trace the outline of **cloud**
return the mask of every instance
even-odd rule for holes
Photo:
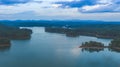
[[[64,8],[78,8],[79,12],[86,13],[98,13],[111,12],[120,12],[120,0],[73,0],[75,1],[66,2],[68,1],[60,2],[54,2],[57,4],[61,4],[61,6],[59,7]]]
[[[49,20],[55,19],[55,20],[57,19],[62,20],[60,19],[64,20],[71,19],[69,20],[73,19],[88,20],[102,20],[111,21],[109,20],[114,21],[112,20],[116,21],[120,21],[119,16],[120,18],[120,1],[118,0],[6,0],[6,3],[5,0],[0,0],[0,20],[6,19],[9,20],[16,20],[25,19],[29,20],[30,19],[34,20],[45,19],[51,19]],[[108,13],[105,13],[106,12]]]
[[[30,1],[33,1],[31,0],[0,0],[0,4],[3,5],[11,5],[15,4],[26,3]]]
[[[75,0],[73,1],[68,1],[70,2],[66,1],[60,2],[56,2],[56,4],[62,4],[61,8],[62,7],[66,7],[75,8],[77,7],[77,8],[81,7],[85,5],[94,5],[95,4],[95,0]]]

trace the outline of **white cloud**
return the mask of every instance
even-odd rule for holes
[[[102,7],[100,6],[105,6],[103,5],[96,5],[92,6],[85,6],[81,8],[81,10],[85,11],[89,11]]]
[[[116,4],[115,1],[111,0],[99,0],[96,5],[93,5],[89,6],[89,5],[81,7],[80,9],[79,7],[79,11],[85,13],[98,13],[111,12],[120,12],[120,6],[119,8],[120,4]]]
[[[35,0],[33,1],[38,1],[49,2],[57,2],[66,1],[70,2],[75,0]]]
[[[89,12],[100,11],[101,12],[101,10],[103,11],[105,9],[109,10],[107,11],[111,10],[118,11],[120,10],[120,8],[116,7],[119,5],[107,3],[106,2],[106,1],[100,3],[104,3],[106,4],[98,4],[91,6],[84,6],[81,8],[57,8],[62,4],[54,4],[50,3],[53,1],[54,0],[50,0],[48,1],[52,1],[50,2],[45,2],[45,1],[41,3],[33,2],[31,2],[23,4],[13,5],[9,6],[5,5],[0,5],[0,19],[76,19],[87,20],[85,19],[90,20],[109,20],[107,21],[112,20],[119,20],[120,22],[119,16],[120,18],[120,13],[100,13],[100,14],[98,13],[89,14],[85,13],[81,13],[77,10],[80,9],[81,9],[81,11],[85,12]],[[40,0],[35,0],[38,1],[42,1]],[[70,0],[65,0],[68,1],[72,1]],[[28,13],[25,12],[30,12]],[[55,0],[57,1],[59,0]],[[112,15],[112,19],[111,17]]]
[[[97,3],[102,4],[112,4],[113,2],[112,1],[114,0],[98,0]]]

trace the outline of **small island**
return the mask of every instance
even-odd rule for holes
[[[99,42],[91,41],[89,42],[81,43],[83,44],[79,47],[83,49],[81,50],[84,51],[95,52],[99,52],[105,50],[103,49],[107,47],[103,46],[105,45]]]
[[[97,49],[106,48],[106,46],[103,46],[105,45],[99,42],[92,41],[83,43],[82,44],[80,47],[81,48],[93,48]]]

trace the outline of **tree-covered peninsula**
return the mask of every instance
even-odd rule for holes
[[[117,39],[113,39],[109,45],[109,50],[113,51],[120,52],[120,38],[115,38]]]
[[[109,47],[112,47],[110,48],[115,47],[116,47],[120,48],[120,38],[116,38],[118,39],[113,39],[109,45]]]
[[[0,46],[9,46],[10,44],[10,40],[14,40],[25,39],[30,39],[31,37],[32,31],[29,29],[21,29],[17,27],[12,27],[1,24],[0,25]]]

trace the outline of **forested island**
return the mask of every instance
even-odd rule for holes
[[[98,49],[105,48],[104,44],[103,44],[99,42],[92,41],[83,43],[82,44],[80,47],[81,48],[91,48]]]
[[[7,25],[0,24],[0,47],[5,46],[9,46],[10,44],[10,40],[17,40],[24,39],[22,40],[29,39],[31,38],[32,30],[28,29],[21,29],[17,27],[5,26]]]
[[[104,48],[108,47],[103,45],[105,44],[103,44],[99,42],[94,41],[90,41],[88,42],[82,43],[82,45],[78,48],[82,48],[82,52],[83,51],[95,52],[99,52],[104,50]]]
[[[91,41],[83,43],[81,43],[83,44],[79,47],[82,48],[82,51],[86,51],[93,52],[97,51],[98,52],[104,50],[104,48],[107,48],[111,51],[120,52],[120,39],[113,39],[109,45],[107,46],[103,46],[105,45],[99,42],[93,41]]]

